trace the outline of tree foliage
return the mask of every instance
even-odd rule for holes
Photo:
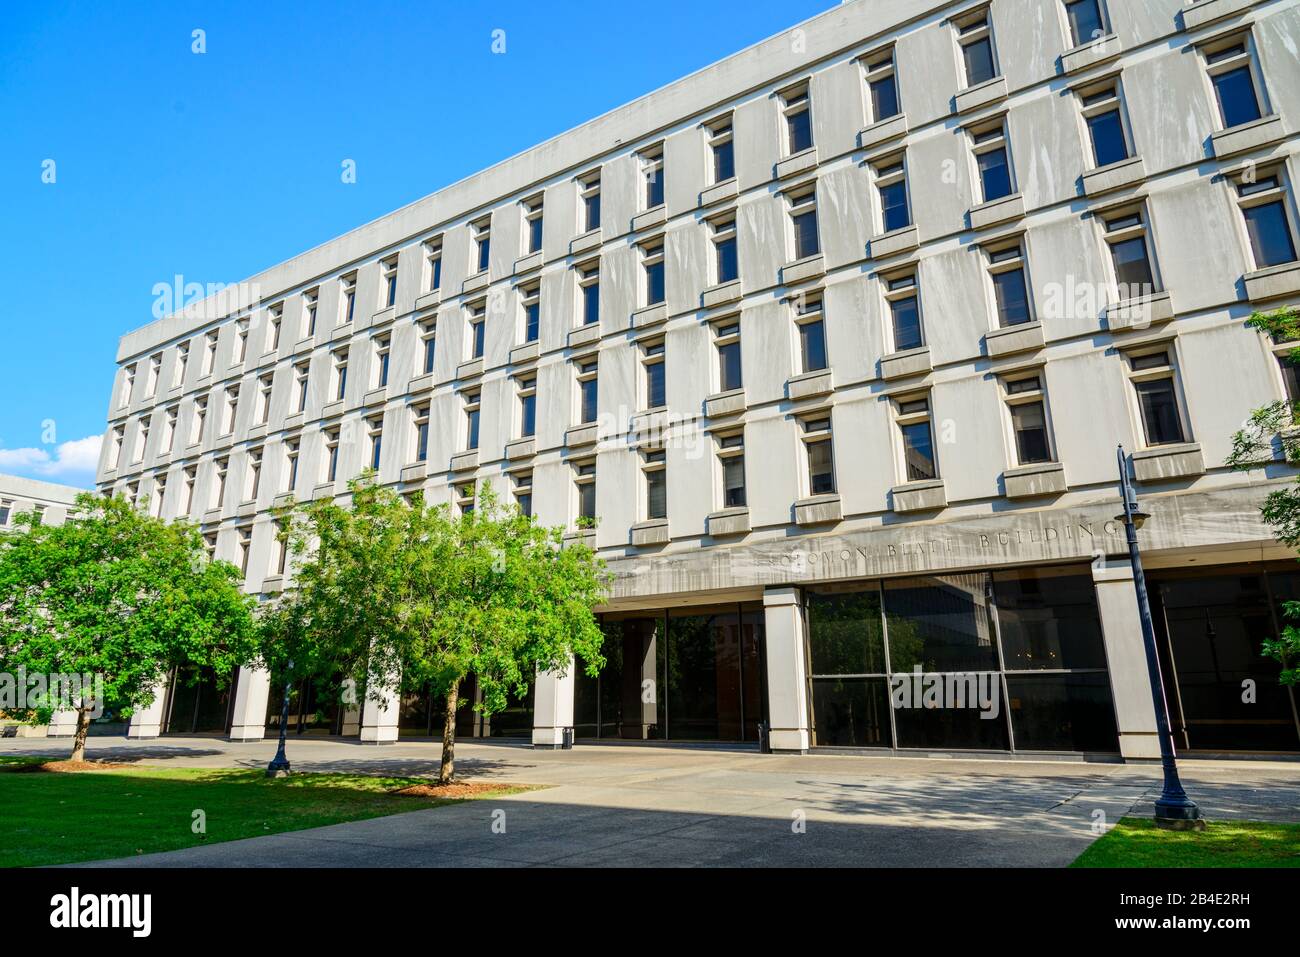
[[[447,504],[429,505],[418,495],[409,500],[378,486],[368,474],[351,484],[352,500],[349,508],[325,500],[300,507],[288,533],[295,560],[293,597],[286,596],[272,614],[282,615],[272,632],[287,635],[308,655],[315,673],[354,674],[371,699],[400,695],[401,687],[428,687],[448,705],[440,779],[449,782],[454,774],[454,718],[463,681],[473,674],[482,693],[477,710],[488,715],[505,709],[509,693],[524,695],[536,672],[564,671],[575,654],[594,675],[602,665],[601,632],[591,609],[603,599],[606,579],[602,564],[585,544],[562,545],[562,528],[547,529],[516,508],[502,503],[487,482],[479,489],[476,509],[455,515]]]
[[[257,656],[252,611],[255,601],[242,592],[240,571],[227,562],[209,561],[198,529],[186,523],[168,523],[136,510],[125,497],[103,498],[87,493],[78,497],[73,512],[62,526],[39,524],[34,514],[18,517],[18,533],[0,539],[0,667],[9,672],[23,667],[28,673],[102,675],[105,699],[122,703],[124,716],[152,703],[155,690],[173,667],[188,663],[212,668],[220,681]],[[81,760],[94,703],[81,699],[72,758]]]
[[[1280,459],[1290,465],[1300,465],[1300,403],[1278,401],[1253,411],[1243,426],[1232,438],[1232,449],[1226,464],[1243,471],[1263,468]],[[1294,483],[1268,492],[1261,507],[1261,516],[1279,542],[1293,549],[1300,549],[1300,476]],[[1300,602],[1288,602],[1283,605],[1283,614],[1287,621],[1280,638],[1265,640],[1262,651],[1282,665],[1280,682],[1291,685],[1300,684],[1300,672],[1294,664],[1300,659]],[[1300,309],[1286,307],[1270,313],[1254,313],[1248,323],[1277,342],[1300,342]],[[1290,360],[1300,362],[1300,346],[1287,353]]]

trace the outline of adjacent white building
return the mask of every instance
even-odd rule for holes
[[[0,474],[0,534],[17,528],[16,519],[20,514],[35,513],[42,523],[62,524],[75,503],[76,495],[84,493],[86,489],[74,487],[6,474]]]
[[[1149,519],[1142,533],[1178,746],[1200,752],[1300,750],[1296,703],[1258,647],[1281,626],[1281,602],[1300,596],[1295,558],[1272,543],[1257,510],[1268,489],[1295,477],[1281,462],[1244,474],[1223,467],[1233,433],[1253,408],[1298,395],[1288,350],[1245,325],[1250,313],[1300,302],[1296,194],[1300,173],[1300,4],[1295,0],[852,1],[122,338],[99,482],[161,514],[199,521],[215,553],[243,568],[251,592],[273,593],[286,585],[271,509],[282,500],[341,496],[349,478],[373,464],[383,483],[467,509],[487,481],[538,516],[594,543],[616,576],[605,618],[609,666],[601,678],[540,676],[531,699],[489,722],[464,715],[466,734],[521,734],[546,747],[571,726],[580,738],[752,741],[765,723],[777,750],[825,747],[1154,756],[1157,752],[1133,584],[1117,514],[1115,446],[1125,446]],[[270,713],[265,676],[244,672],[229,697],[163,695],[132,733],[204,729],[260,738]],[[299,689],[292,722],[378,742],[427,733],[439,719],[426,695],[340,712],[319,689]],[[898,706],[912,684],[940,705]]]

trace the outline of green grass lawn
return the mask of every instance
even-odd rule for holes
[[[457,800],[395,795],[393,790],[429,781],[411,778],[304,773],[281,779],[267,779],[262,770],[137,768],[68,773],[23,770],[21,766],[48,760],[0,756],[0,867],[34,866],[124,857],[339,823],[440,806]],[[194,811],[202,810],[206,817],[206,833],[193,833]],[[516,793],[529,788],[506,785],[480,797]]]
[[[1124,818],[1113,829],[1090,846],[1071,866],[1083,868],[1149,867],[1154,868],[1205,867],[1300,867],[1300,824],[1228,821],[1209,822],[1205,831],[1168,831],[1157,828],[1152,820]]]

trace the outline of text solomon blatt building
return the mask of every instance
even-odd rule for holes
[[[1251,410],[1292,394],[1297,379],[1280,346],[1245,325],[1250,312],[1300,302],[1296,198],[1300,177],[1300,0],[854,1],[252,278],[246,286],[124,336],[99,485],[200,523],[216,553],[242,566],[254,593],[285,587],[272,510],[277,501],[346,495],[346,480],[373,463],[384,483],[465,509],[488,480],[542,520],[591,537],[614,574],[602,678],[539,676],[531,697],[489,722],[466,714],[465,731],[555,743],[570,725],[579,738],[752,741],[765,721],[776,750],[847,747],[1154,757],[1157,751],[1133,586],[1119,525],[1115,446],[1126,446],[1149,519],[1141,533],[1178,744],[1193,751],[1298,751],[1296,704],[1258,652],[1285,600],[1300,598],[1300,568],[1271,542],[1257,510],[1266,491],[1293,476],[1281,463],[1246,474],[1224,468],[1231,436]],[[269,720],[266,676],[245,671],[228,697],[180,682],[131,731],[204,730],[260,738]],[[428,733],[436,707],[417,689],[389,705],[337,710],[319,688],[299,688],[293,726],[381,741]]]

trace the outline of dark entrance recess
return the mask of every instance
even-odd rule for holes
[[[233,710],[233,689],[236,685],[237,674],[223,686],[219,684],[212,668],[188,665],[173,669],[165,704],[165,733],[182,734],[226,733],[229,729]]]
[[[456,717],[456,738],[481,737],[498,737],[531,740],[534,720],[533,687],[529,687],[523,696],[508,694],[506,709],[490,716],[483,716],[473,709],[479,699],[476,678],[471,674],[462,684],[457,694],[461,701]],[[399,736],[441,738],[445,715],[445,695],[431,693],[427,688],[404,693],[399,717]]]
[[[340,702],[341,679],[328,681],[307,677],[295,683],[291,691],[287,727],[287,734],[303,734],[338,735],[342,733],[344,710]],[[268,696],[266,735],[278,735],[283,701],[283,685],[273,685]]]
[[[1278,684],[1279,663],[1262,655],[1262,643],[1279,635],[1284,626],[1283,603],[1300,600],[1300,573],[1293,562],[1281,565],[1150,572],[1152,602],[1176,746],[1194,751],[1300,751],[1300,734],[1294,690]]]
[[[758,742],[758,724],[766,719],[765,661],[763,648],[764,614],[761,605],[751,603],[684,608],[667,611],[609,614],[602,617],[606,666],[596,679],[586,675],[579,661],[575,684],[575,731],[578,738],[612,738],[639,740]]]

